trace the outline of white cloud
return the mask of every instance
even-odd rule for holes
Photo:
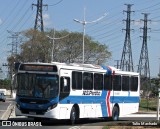
[[[44,14],[43,17],[44,26],[47,27],[49,27],[52,23],[50,17],[50,15],[48,14]]]
[[[50,18],[49,14],[44,14],[43,16],[44,20],[46,20],[50,19]]]
[[[143,22],[140,20],[134,20],[133,22],[135,26],[139,26],[138,27],[143,25]]]

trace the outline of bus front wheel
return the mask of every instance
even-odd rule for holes
[[[112,120],[115,121],[119,120],[119,110],[117,106],[114,106],[112,113]]]
[[[70,117],[70,121],[72,125],[75,124],[75,123],[77,119],[77,115],[76,108],[74,107],[72,107]]]

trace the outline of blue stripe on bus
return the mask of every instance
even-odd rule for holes
[[[105,70],[107,70],[106,74],[107,73],[109,75],[113,74],[112,73],[111,69],[110,69],[106,66],[102,66],[101,64],[101,67]]]
[[[102,114],[103,117],[108,116],[108,113],[106,103],[106,98],[108,91],[103,91],[101,96],[99,97],[101,97],[103,101],[103,102],[99,104],[101,104]],[[98,99],[97,98],[97,100],[98,100]]]
[[[103,91],[101,96],[69,96],[64,99],[59,103],[64,104],[70,104],[68,103],[77,104],[100,104],[101,106],[103,118],[104,117],[108,116],[108,113],[106,103],[106,96],[108,92],[107,91]],[[139,103],[139,97],[137,96],[133,97],[135,96],[110,96],[110,100],[111,104],[114,103]]]
[[[106,102],[106,96],[105,98],[106,93],[104,94],[103,92],[102,96],[69,96],[64,99],[59,103],[64,103],[62,104],[72,103],[85,104],[90,103],[88,104],[93,103],[97,103]],[[132,97],[134,96],[110,96],[110,102],[113,103],[139,103],[139,98],[138,96]]]
[[[113,103],[139,103],[139,97],[137,96],[111,96],[110,98],[110,102]]]

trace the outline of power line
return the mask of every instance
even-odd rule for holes
[[[49,5],[47,6],[54,6],[59,4],[64,0],[61,0],[57,2],[57,3]]]
[[[137,12],[149,9],[150,8],[154,7],[158,5],[160,5],[160,2],[159,2],[155,4],[142,9],[136,10],[135,11]]]
[[[2,31],[0,36],[2,37],[0,42],[3,43],[5,39],[3,39],[7,37],[4,36],[6,33],[5,34],[6,30],[10,30],[14,31],[15,27],[17,27],[20,23],[21,22],[19,18],[19,22],[18,25],[16,22],[16,25],[11,29],[8,28],[12,26],[10,25],[13,25],[13,20],[9,21],[8,24],[10,24],[3,29],[1,29]],[[18,19],[17,16],[20,12],[23,12],[20,10],[24,9],[24,7],[23,5],[22,8],[17,11],[15,12],[17,12],[15,17],[14,15],[14,19],[17,19]],[[16,3],[16,7],[15,5],[13,12],[10,13],[10,16],[14,14],[13,13],[18,5],[18,3]],[[8,16],[4,22],[7,23],[7,21],[9,17]],[[26,16],[26,13],[25,13],[22,17]],[[24,5],[26,4],[26,0],[23,4]],[[28,11],[28,7],[26,11],[27,12]],[[18,0],[18,2],[19,2],[19,1]],[[28,2],[28,1],[27,0],[27,2]],[[14,20],[14,21],[15,21],[16,20]]]
[[[22,16],[18,21],[14,27],[13,26],[11,30],[13,31],[18,25],[19,27],[19,25],[26,15],[30,9],[30,7],[29,7]]]

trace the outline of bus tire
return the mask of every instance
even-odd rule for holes
[[[70,119],[71,124],[74,125],[75,124],[77,119],[78,119],[77,116],[77,112],[75,107],[73,106],[71,110]]]
[[[119,119],[119,108],[116,106],[115,105],[112,111],[112,120],[114,121],[118,121]]]

